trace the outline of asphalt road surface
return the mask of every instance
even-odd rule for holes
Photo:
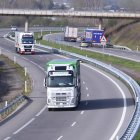
[[[42,140],[92,140],[113,140],[122,135],[126,129],[130,121],[134,111],[134,102],[132,97],[127,87],[120,81],[111,75],[104,72],[100,70],[85,64],[81,64],[81,70],[82,92],[82,98],[81,102],[79,106],[76,110],[57,110],[48,112],[46,102],[46,90],[43,86],[43,82],[45,75],[45,70],[44,70],[46,62],[55,58],[60,58],[64,56],[47,53],[44,48],[36,47],[36,55],[20,55],[15,53],[15,48],[13,43],[6,40],[0,37],[0,48],[2,49],[2,53],[4,53],[12,59],[16,56],[16,61],[22,65],[22,66],[26,67],[32,79],[33,83],[33,90],[30,97],[33,100],[21,110],[17,112],[14,116],[10,117],[9,120],[4,122],[0,127],[0,139],[3,140]],[[3,35],[4,32],[0,32]]]

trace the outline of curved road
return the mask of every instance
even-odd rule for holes
[[[102,71],[85,64],[81,64],[82,95],[82,100],[77,110],[58,110],[50,112],[47,111],[46,100],[46,92],[43,86],[43,80],[45,76],[44,67],[46,62],[52,59],[63,57],[61,56],[47,53],[44,49],[39,47],[35,50],[38,52],[34,55],[23,55],[15,54],[14,44],[0,37],[0,48],[2,48],[2,53],[6,53],[9,57],[13,58],[13,54],[15,55],[18,63],[27,68],[33,81],[33,91],[31,95],[32,102],[31,102],[7,121],[2,124],[0,128],[0,139],[3,140],[30,140],[45,140],[43,139],[52,140],[91,140],[111,140],[116,139],[117,135],[119,137],[123,134],[129,123],[133,113],[134,109],[134,103],[130,93],[126,86],[120,81],[114,77]],[[5,32],[0,32],[1,35]],[[8,52],[4,50],[10,50]]]
[[[126,50],[119,49],[105,48],[100,48],[91,47],[87,48],[81,48],[84,50],[89,50],[95,52],[101,53],[104,54],[111,55],[126,59],[138,62],[140,62],[140,52],[138,51],[134,51]],[[54,33],[56,34],[52,34],[44,36],[44,39],[52,41],[55,41],[61,44],[65,44],[70,46],[77,47],[79,48],[80,44],[81,43],[73,42],[65,42],[64,39],[64,34],[60,33]],[[135,49],[137,50],[137,48]]]

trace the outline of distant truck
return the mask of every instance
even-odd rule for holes
[[[34,33],[30,32],[15,32],[15,44],[16,52],[22,54],[29,53],[34,54],[35,53],[34,44]]]
[[[104,34],[104,30],[98,29],[86,29],[85,32],[85,41],[92,43],[92,46],[97,45],[99,45],[100,47],[101,43],[100,41],[101,39]]]
[[[52,108],[73,108],[77,107],[80,101],[81,97],[81,91],[80,72],[80,61],[76,59],[54,59],[46,64],[46,77],[44,81],[44,84],[47,90],[47,103],[49,112]]]
[[[64,41],[67,41],[76,42],[78,35],[78,28],[70,27],[67,26],[64,32]]]

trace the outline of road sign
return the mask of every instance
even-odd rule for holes
[[[102,36],[101,40],[99,41],[102,42],[107,42],[107,38],[106,40],[105,36]]]
[[[101,41],[100,39],[101,45],[106,46],[107,38],[106,40],[105,36],[102,36]]]

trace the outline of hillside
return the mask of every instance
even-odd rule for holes
[[[137,48],[138,46],[140,51],[140,31],[139,33],[140,29],[140,22],[137,23],[133,24],[132,24],[125,27],[119,31],[112,34],[111,38],[111,42],[114,44],[116,44],[129,47],[130,48],[133,50],[137,50]]]

